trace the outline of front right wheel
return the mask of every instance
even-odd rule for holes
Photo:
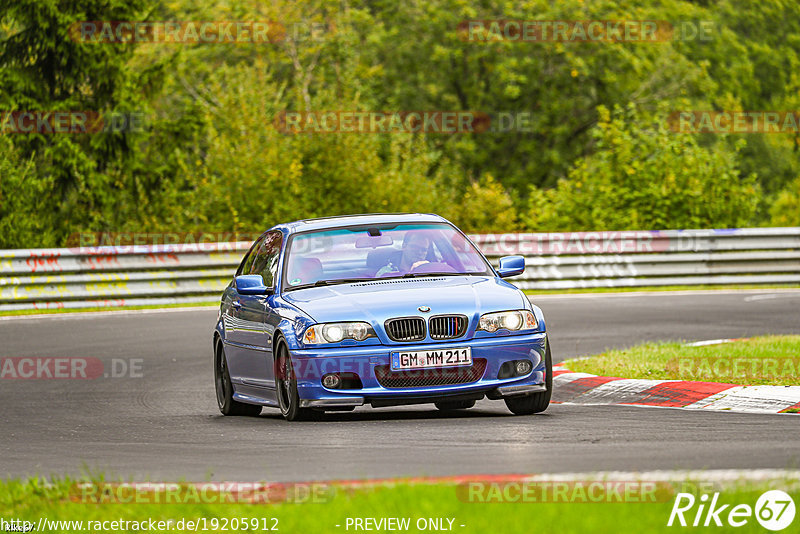
[[[276,370],[275,377],[277,394],[281,412],[285,419],[289,421],[304,420],[312,419],[317,415],[312,409],[300,407],[300,401],[297,386],[297,382],[290,354],[286,343],[283,339],[279,339],[277,343],[275,352],[276,358]]]
[[[529,415],[542,412],[549,406],[552,393],[552,359],[548,340],[545,353],[545,379],[546,391],[525,395],[513,396],[504,399],[509,410],[516,415]]]

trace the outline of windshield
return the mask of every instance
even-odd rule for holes
[[[450,225],[441,223],[420,224],[381,224],[318,231],[296,234],[292,236],[287,246],[287,260],[284,267],[283,288],[289,290],[313,286],[353,281],[416,276],[493,274],[491,268],[481,255],[463,235]]]

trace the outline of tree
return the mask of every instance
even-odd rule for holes
[[[149,96],[157,89],[159,64],[140,72],[130,68],[128,63],[135,49],[130,45],[83,42],[72,33],[73,24],[83,21],[140,19],[144,5],[143,0],[90,0],[79,3],[67,0],[1,0],[0,5],[0,24],[4,28],[0,40],[0,109],[11,111],[58,111],[94,113],[106,118],[112,113],[146,113]],[[36,172],[24,182],[30,191],[47,187],[44,204],[40,199],[33,205],[17,205],[23,212],[36,210],[46,217],[52,217],[52,226],[43,230],[55,234],[55,241],[64,241],[71,229],[107,224],[109,216],[118,208],[124,187],[117,178],[135,150],[137,133],[105,130],[97,133],[69,134],[17,134],[12,142],[22,161],[32,161]],[[25,199],[27,190],[13,193]],[[54,241],[48,236],[41,239],[45,242]]]
[[[771,220],[771,225],[776,226],[800,226],[800,178],[797,178],[777,195],[770,210]]]
[[[538,231],[567,230],[603,230],[734,227],[752,224],[759,198],[755,175],[740,179],[737,166],[737,153],[727,150],[725,143],[709,148],[701,147],[694,136],[670,132],[662,121],[655,120],[631,105],[625,110],[617,108],[613,114],[603,107],[598,108],[600,120],[592,133],[596,143],[596,152],[575,164],[567,179],[561,180],[556,188],[544,191],[536,188],[532,190],[527,215],[530,227]]]

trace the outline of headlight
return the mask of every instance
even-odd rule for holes
[[[362,341],[370,337],[375,336],[375,332],[369,324],[364,322],[343,322],[341,323],[325,323],[313,325],[307,328],[303,336],[303,343],[308,344],[336,343],[346,339],[352,339],[358,341]]]
[[[497,330],[504,329],[514,331],[525,329],[537,329],[538,323],[534,314],[528,310],[516,310],[510,311],[485,314],[481,316],[479,321],[478,330],[483,330],[489,332],[496,332]]]

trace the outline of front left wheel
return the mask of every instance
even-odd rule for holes
[[[242,403],[233,399],[233,388],[228,369],[222,341],[218,339],[215,348],[214,369],[216,396],[219,408],[221,413],[226,416],[256,416],[260,414],[262,409],[261,406]]]
[[[549,341],[547,341],[545,356],[545,379],[546,391],[525,395],[510,397],[504,399],[509,410],[516,415],[530,415],[542,412],[548,408],[552,393],[552,359]]]

